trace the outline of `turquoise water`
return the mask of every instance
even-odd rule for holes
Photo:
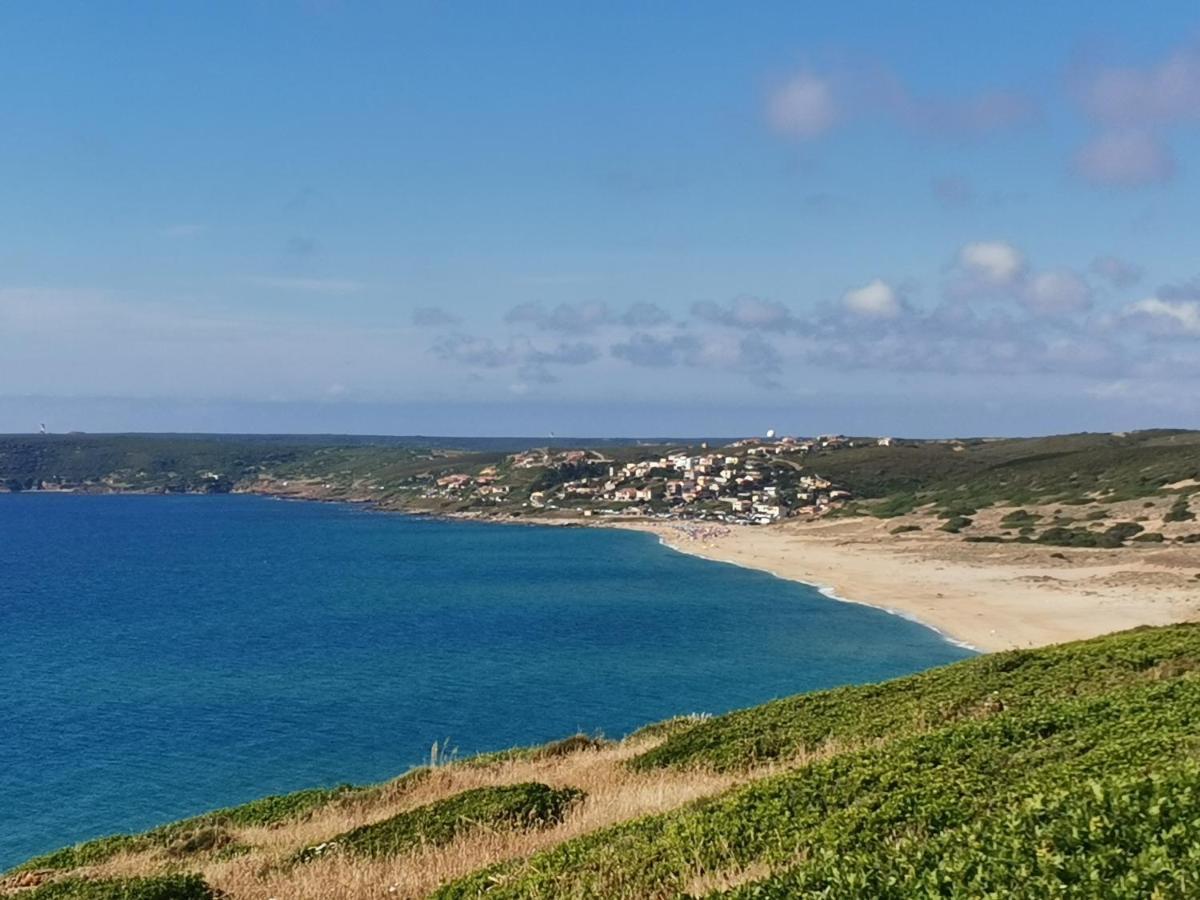
[[[664,548],[650,535],[610,530],[512,527],[381,514],[357,507],[248,498],[26,495],[0,495],[0,809],[0,870],[32,854],[97,835],[135,829],[260,796],[309,786],[383,780],[426,758],[433,742],[447,739],[463,753],[545,741],[583,729],[619,736],[641,725],[683,712],[718,712],[805,690],[895,676],[969,655],[924,627],[867,607],[829,601],[813,589],[746,569],[699,560]]]

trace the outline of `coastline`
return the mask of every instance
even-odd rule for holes
[[[726,525],[683,520],[593,519],[563,516],[516,516],[475,512],[459,513],[408,508],[363,497],[334,496],[310,489],[233,491],[278,499],[348,503],[381,512],[496,524],[627,529],[651,533],[671,550],[714,561],[742,566],[814,587],[829,600],[870,606],[920,624],[958,645],[981,653],[1041,646],[1097,636],[1140,626],[1200,621],[1200,545],[1082,550],[1024,544],[970,544],[936,530],[898,536],[889,533],[896,521],[863,517],[795,521],[760,526]],[[978,518],[999,517],[999,512],[982,511]],[[103,491],[107,493],[154,493],[127,491]]]
[[[1200,552],[1191,549],[1149,550],[1139,548],[1063,553],[1044,547],[968,545],[940,535],[904,540],[889,536],[878,521],[844,519],[752,527],[690,527],[680,523],[627,521],[595,524],[652,533],[670,549],[699,557],[765,571],[775,576],[811,585],[832,601],[864,604],[909,619],[941,634],[946,640],[979,652],[1032,647],[1091,637],[1139,626],[1200,620],[1200,583],[1193,576],[1200,567]]]

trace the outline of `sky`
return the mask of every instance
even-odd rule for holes
[[[63,2],[0,7],[0,431],[188,431],[623,436],[851,433],[927,437],[1200,426],[1200,12],[1194,3],[871,3],[293,2]]]

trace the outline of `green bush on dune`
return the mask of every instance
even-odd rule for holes
[[[1164,516],[1164,523],[1181,522],[1195,520],[1196,515],[1190,511],[1190,495],[1180,495],[1176,499],[1169,510]]]

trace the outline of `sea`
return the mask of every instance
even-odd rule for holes
[[[428,760],[435,741],[444,757],[544,742],[582,731],[618,738],[645,724],[684,713],[718,713],[803,691],[888,678],[955,661],[971,654],[925,626],[868,606],[833,601],[811,586],[674,552],[646,533],[610,529],[514,526],[383,513],[366,507],[241,496],[108,496],[25,493],[0,498],[0,872],[30,856],[99,835],[132,831],[269,794],[309,787],[378,782]]]

